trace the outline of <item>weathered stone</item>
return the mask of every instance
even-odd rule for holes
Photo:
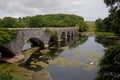
[[[9,56],[3,55],[3,52],[2,54],[3,56],[8,57],[13,57],[13,56],[21,54],[23,49],[24,44],[32,38],[36,38],[43,42],[45,48],[46,47],[50,47],[49,46],[45,44],[49,44],[50,38],[51,37],[50,33],[46,32],[45,33],[46,28],[24,28],[20,29],[22,28],[17,28],[17,30],[19,30],[17,35],[12,41],[7,44],[4,45],[4,47],[5,47],[9,50],[11,51],[6,51],[6,55],[7,53],[8,55]],[[51,30],[56,30],[57,32],[57,39],[61,39],[62,38],[62,34],[65,33],[64,35],[64,39],[66,36],[71,37],[76,36],[78,32],[76,28],[74,27],[70,28],[72,27],[68,28],[47,28]],[[40,43],[38,42],[35,43],[39,43],[40,46]],[[4,50],[3,48],[2,50]]]

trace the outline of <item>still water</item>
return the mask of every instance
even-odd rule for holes
[[[58,48],[56,46],[52,46],[47,52],[42,50],[26,57],[26,58],[21,64],[21,66],[27,69],[27,70],[31,70],[36,72],[36,73],[42,70],[46,70],[50,75],[52,79],[53,80],[94,80],[94,79],[96,75],[97,69],[98,71],[98,66],[99,60],[104,54],[105,47],[104,47],[100,44],[95,41],[95,36],[90,36],[84,40],[85,39],[81,37],[78,41],[73,42],[73,44],[69,45],[64,45]],[[40,80],[42,80],[41,78]]]

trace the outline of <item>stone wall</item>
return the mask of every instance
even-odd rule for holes
[[[50,35],[51,37],[50,33],[45,31],[47,29],[45,28],[28,28],[26,29],[22,28],[24,29],[19,29],[17,36],[10,42],[4,45],[5,47],[11,50],[14,54],[18,55],[22,53],[22,50],[24,45],[28,40],[29,42],[29,39],[33,38],[37,38],[41,40],[44,44],[45,46],[49,45],[48,46],[50,45],[48,44],[50,39]],[[64,34],[65,32],[65,37],[70,36],[71,37],[75,37],[73,36],[77,35],[78,32],[76,28],[48,28],[51,30],[56,30],[57,32],[57,38],[60,39],[63,32]]]

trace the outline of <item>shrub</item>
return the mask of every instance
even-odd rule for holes
[[[0,74],[0,80],[20,80],[18,79],[13,77],[10,73],[11,72],[5,71],[6,72],[1,71]]]
[[[17,31],[15,30],[2,29],[0,29],[0,45],[2,45],[9,42],[10,41],[14,38],[17,33]]]
[[[111,47],[106,50],[105,49],[105,54],[103,58],[101,60],[99,65],[100,67],[100,69],[99,69],[97,77],[96,76],[95,80],[119,80],[120,78],[120,45],[118,46]]]

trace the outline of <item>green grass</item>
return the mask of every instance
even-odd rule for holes
[[[95,32],[96,28],[95,26],[96,26],[94,21],[86,21],[86,23],[88,26],[88,32]]]
[[[96,34],[94,35],[103,36],[101,35],[108,36],[114,36],[116,34],[109,32],[97,32],[96,30],[96,26],[94,21],[86,21],[86,22],[89,27],[88,26],[88,31],[86,32],[94,32]]]
[[[105,36],[114,36],[116,34],[109,32],[95,32],[96,35],[100,36],[104,35]]]

